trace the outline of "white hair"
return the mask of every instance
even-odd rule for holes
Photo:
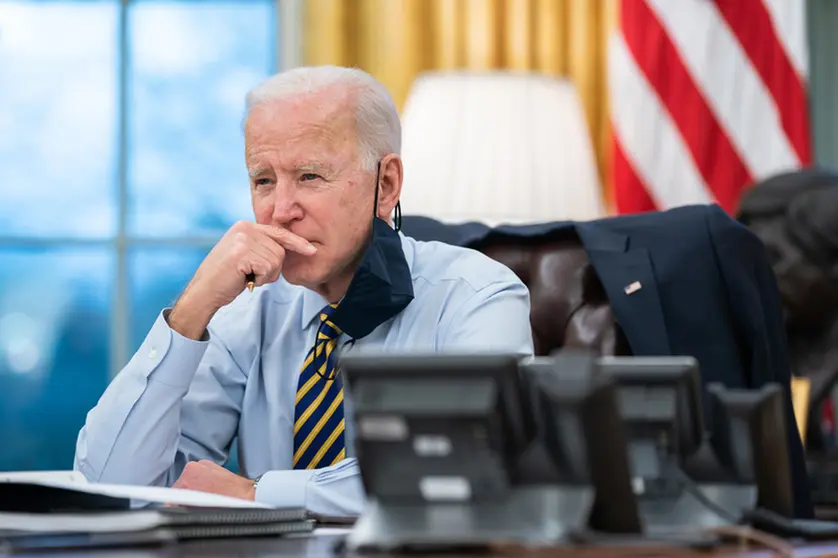
[[[334,87],[349,89],[355,93],[356,108],[356,129],[360,160],[364,170],[372,171],[382,157],[390,153],[400,155],[401,143],[401,125],[398,112],[390,94],[384,85],[368,73],[359,69],[334,66],[317,66],[313,67],[299,67],[276,74],[255,87],[246,94],[244,124],[255,106],[266,102],[318,92]]]

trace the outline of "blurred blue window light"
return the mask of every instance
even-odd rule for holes
[[[129,37],[130,51],[128,141],[129,234],[147,237],[208,236],[216,238],[238,219],[252,219],[241,126],[246,91],[274,72],[276,56],[276,21],[274,0],[257,1],[196,2],[152,1],[135,2],[129,6]]]
[[[164,246],[134,246],[128,251],[129,287],[129,295],[131,303],[129,310],[130,338],[130,346],[132,353],[138,349],[163,309],[173,306],[177,299],[212,246],[200,247],[164,245]]]
[[[95,405],[108,383],[110,307],[114,278],[114,254],[109,248],[0,248],[0,441],[0,470],[72,469],[76,438],[89,409]]]
[[[116,202],[115,198],[117,46],[118,2],[108,1],[42,3],[11,0],[0,2],[0,236],[68,236],[86,238],[101,238],[113,235],[116,228]]]

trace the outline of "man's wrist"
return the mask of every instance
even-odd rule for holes
[[[263,475],[260,475],[253,479],[252,484],[252,500],[256,502],[256,497],[258,486],[259,483]]]
[[[168,317],[168,321],[169,327],[184,337],[196,340],[203,340],[208,326],[216,311],[196,303],[190,297],[191,295],[185,292],[183,296],[178,300]]]
[[[288,470],[269,470],[261,477],[255,490],[258,503],[278,507],[305,508],[307,491],[311,480],[315,473],[314,469],[292,469]]]

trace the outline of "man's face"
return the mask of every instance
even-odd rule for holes
[[[246,163],[250,176],[252,203],[257,222],[285,228],[311,242],[318,249],[315,255],[307,256],[288,251],[283,266],[282,274],[287,281],[320,292],[329,298],[328,293],[335,290],[340,294],[348,285],[371,226],[375,189],[375,173],[361,170],[357,147],[354,99],[348,94],[327,91],[291,99],[267,102],[254,108],[245,125]]]

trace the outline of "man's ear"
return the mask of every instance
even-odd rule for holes
[[[389,222],[391,214],[399,200],[403,181],[403,165],[399,156],[395,154],[389,154],[381,159],[381,165],[379,181],[379,196],[377,212],[377,216],[382,219]]]

